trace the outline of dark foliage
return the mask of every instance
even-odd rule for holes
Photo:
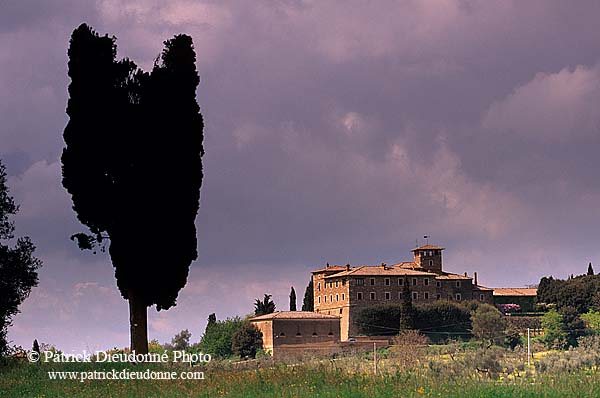
[[[403,311],[403,306],[400,304],[379,304],[362,308],[357,313],[355,320],[357,326],[360,334],[371,335],[397,335],[399,331],[398,327]]]
[[[206,328],[207,328],[216,323],[217,320],[216,315],[215,313],[211,313],[208,318],[207,320],[207,324]]]
[[[593,267],[591,261],[588,266],[587,275],[589,276],[594,275],[594,272]]]
[[[42,265],[41,261],[33,256],[35,247],[28,237],[18,238],[13,247],[2,243],[1,241],[14,238],[14,224],[10,218],[18,212],[18,208],[10,194],[6,182],[6,174],[4,165],[0,161],[0,357],[7,353],[8,343],[6,339],[7,329],[12,323],[12,318],[19,313],[18,307],[28,296],[32,288],[38,284],[37,269]]]
[[[232,338],[232,353],[246,359],[249,358],[255,358],[258,349],[262,349],[262,332],[252,324],[249,322],[245,322],[235,333]]]
[[[306,288],[303,300],[302,309],[302,311],[314,311],[314,297],[313,284],[312,277]]]
[[[266,315],[274,312],[276,307],[275,304],[271,298],[272,296],[268,294],[265,294],[263,300],[255,299],[255,316]]]
[[[40,347],[38,342],[35,338],[32,347],[32,351],[37,353],[40,354]]]
[[[457,339],[463,338],[466,339],[471,337],[471,320],[470,316],[471,310],[465,305],[459,303],[447,301],[437,301],[435,302],[419,305],[415,307],[414,326],[433,341],[441,341],[452,338]]]
[[[110,240],[109,251],[122,297],[129,300],[132,313],[145,319],[145,308],[154,304],[158,310],[174,307],[179,290],[185,285],[190,264],[197,257],[195,219],[198,211],[200,190],[203,176],[201,158],[203,154],[203,121],[195,96],[199,79],[195,64],[196,58],[191,37],[180,34],[164,42],[165,47],[150,73],[144,72],[128,59],[116,60],[116,38],[99,35],[88,26],[83,24],[73,31],[68,52],[69,98],[67,110],[69,122],[64,131],[65,148],[62,155],[63,185],[71,195],[74,209],[79,220],[90,229],[91,235],[75,234],[72,238],[77,240],[81,248],[91,249]]]
[[[414,329],[415,325],[415,310],[413,306],[411,294],[411,290],[409,286],[408,280],[405,280],[403,286],[401,297],[401,306],[402,310],[400,313],[400,317],[398,325],[401,331]]]
[[[566,337],[566,341],[569,346],[577,347],[577,339],[585,335],[586,334],[585,325],[584,321],[580,317],[578,312],[576,308],[570,306],[567,306],[560,308],[559,313],[562,318],[563,326]]]
[[[552,277],[543,277],[540,281],[538,288],[538,302],[547,304],[554,303],[559,309],[563,307],[574,307],[579,314],[587,313],[590,308],[593,308],[594,302],[594,298],[600,291],[600,275],[582,275],[565,280],[555,279]]]
[[[289,297],[290,301],[289,306],[289,310],[292,311],[296,311],[297,309],[297,299],[296,295],[295,290],[292,286],[291,289]]]

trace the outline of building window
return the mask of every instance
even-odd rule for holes
[[[429,286],[429,278],[424,278],[424,284],[425,286]]]
[[[341,296],[343,302],[344,300],[345,302],[345,295],[343,292]]]
[[[399,286],[403,286],[404,280],[403,278],[399,278],[398,280],[398,284]]]
[[[391,300],[391,293],[389,292],[385,292],[385,300]]]
[[[437,294],[436,297],[437,300],[440,300],[441,298],[441,294]]]
[[[461,287],[461,282],[459,281],[456,282],[456,287],[459,288]]]
[[[358,286],[364,286],[364,279],[362,278],[358,278],[356,279],[355,280],[355,285]]]
[[[321,284],[322,283],[318,282],[317,287],[317,291],[320,291],[321,289]]]
[[[329,287],[332,288],[333,288],[333,282],[329,282]]]
[[[339,301],[339,294],[336,294],[336,302]]]
[[[370,292],[370,298],[371,300],[375,300],[376,298],[376,293],[374,292]]]
[[[390,286],[390,278],[385,278],[384,280],[385,286]]]
[[[342,286],[345,286],[346,284],[346,280],[344,280],[346,279],[342,280]]]
[[[429,299],[429,293],[428,292],[424,292],[424,299]]]
[[[339,281],[337,281],[336,280],[335,285],[336,288],[339,287]]]
[[[441,281],[436,281],[436,285],[438,288],[442,286],[442,285]]]
[[[431,260],[429,260],[429,266],[432,267],[433,265],[433,261]]]
[[[374,278],[370,278],[370,285],[373,286],[375,285],[375,280]]]
[[[412,285],[415,286],[417,285],[417,278],[413,278],[412,281]]]
[[[456,293],[455,297],[456,299],[456,301],[461,301],[462,297],[460,293]]]
[[[357,300],[362,300],[363,298],[363,293],[361,292],[357,292]]]
[[[321,302],[321,298],[319,295],[317,299],[317,304],[320,304]]]
[[[412,292],[412,299],[414,300],[418,300],[418,292]]]
[[[286,337],[285,333],[283,332],[282,331],[279,335],[279,337]]]
[[[328,296],[324,295],[324,303],[327,303],[327,297]]]
[[[339,311],[340,315],[343,314],[343,310],[341,307]]]
[[[330,302],[333,302],[333,295],[330,295]]]
[[[480,294],[480,301],[483,301],[481,302],[485,301],[485,297],[484,294]]]

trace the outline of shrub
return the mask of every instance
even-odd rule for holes
[[[400,324],[400,320],[403,306],[396,304],[382,304],[365,307],[358,311],[355,321],[361,334],[372,335],[394,335],[398,333]]]
[[[242,358],[255,358],[258,350],[262,348],[262,332],[254,325],[249,322],[245,322],[235,333],[232,337],[232,353],[241,357]]]
[[[488,341],[490,345],[494,343],[498,344],[503,340],[506,323],[501,313],[497,309],[490,305],[482,305],[471,314],[472,330],[473,335],[479,339],[482,340]]]
[[[465,339],[470,337],[471,321],[470,311],[466,306],[458,303],[446,301],[438,301],[416,306],[415,311],[415,328],[425,334],[434,342],[451,338],[461,338]]]
[[[232,339],[234,334],[240,329],[244,322],[239,316],[221,321],[217,321],[207,327],[205,332],[200,341],[200,346],[203,352],[210,354],[217,358],[227,358],[233,355],[232,348]]]
[[[547,348],[553,348],[560,349],[565,347],[567,343],[566,339],[567,337],[564,328],[562,317],[555,309],[551,309],[542,317],[542,327],[544,330],[544,335],[542,339]]]

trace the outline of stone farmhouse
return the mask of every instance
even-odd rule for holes
[[[444,271],[442,260],[443,247],[428,244],[417,247],[412,250],[414,258],[412,262],[402,262],[391,265],[383,264],[375,266],[340,266],[327,264],[324,268],[312,271],[314,295],[314,311],[319,314],[340,316],[340,336],[342,341],[358,334],[358,328],[354,321],[357,313],[360,309],[370,305],[400,302],[404,284],[409,284],[413,302],[422,303],[437,300],[450,300],[454,301],[475,300],[493,304],[493,289],[478,285],[477,272],[471,277],[465,273],[461,275]]]

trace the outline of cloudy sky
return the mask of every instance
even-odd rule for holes
[[[8,169],[10,189],[22,208],[16,220],[18,234],[31,236],[44,263],[39,285],[25,302],[8,335],[14,343],[28,347],[34,338],[57,345],[65,351],[128,345],[128,305],[119,295],[108,256],[79,251],[67,237],[84,229],[75,218],[69,197],[61,186],[60,163],[67,96],[66,52],[71,31],[84,21],[100,32],[117,36],[119,57],[129,57],[144,68],[150,68],[165,40],[180,32],[193,36],[201,79],[197,95],[205,118],[206,173],[197,223],[200,253],[176,307],[164,313],[149,309],[149,336],[166,342],[178,331],[188,327],[195,342],[201,337],[208,314],[215,311],[219,319],[251,312],[253,299],[267,292],[273,294],[279,309],[287,309],[287,293],[293,284],[301,300],[311,269],[330,263],[370,264],[408,260],[416,239],[428,233],[432,242],[445,246],[445,268],[460,273],[478,271],[480,283],[489,286],[522,286],[538,282],[541,275],[565,276],[584,272],[589,261],[600,264],[598,233],[600,225],[600,41],[597,28],[599,1],[521,1],[433,0],[353,2],[305,1],[255,2],[124,0],[61,1],[0,0],[0,156]]]

